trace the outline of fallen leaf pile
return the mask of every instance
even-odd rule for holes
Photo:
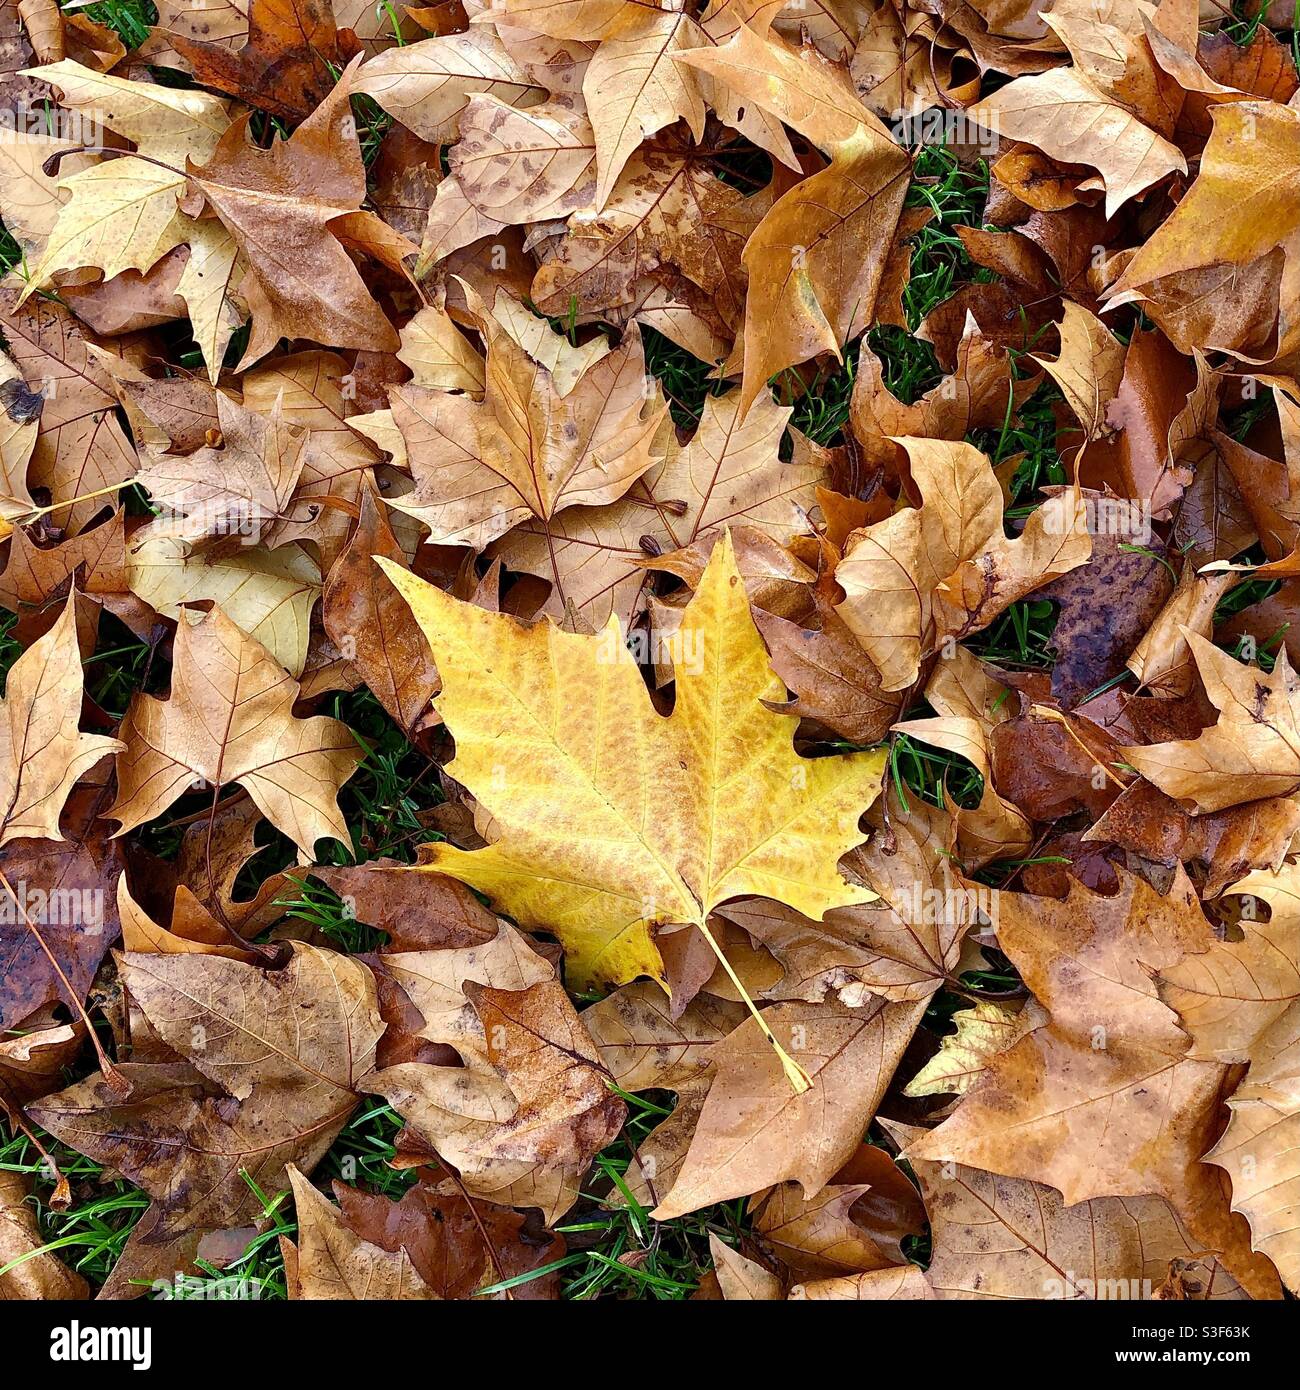
[[[0,1298],[130,1298],[212,1286],[304,1300],[552,1299],[606,1292],[744,1300],[1277,1299],[1300,1292],[1300,97],[1293,6],[1129,0],[465,0],[414,9],[341,0],[159,0],[129,34],[52,0],[0,0],[6,122],[0,124],[0,579],[5,677],[0,759]],[[106,1191],[105,1239],[76,1234]]]

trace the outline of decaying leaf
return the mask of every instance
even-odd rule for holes
[[[132,1178],[152,1196],[155,1207],[116,1269],[119,1282],[133,1270],[148,1282],[190,1267],[202,1233],[246,1224],[263,1210],[250,1178],[263,1193],[288,1190],[291,1163],[310,1171],[324,1154],[356,1105],[356,1084],[370,1066],[382,1027],[376,1007],[374,982],[365,966],[334,953],[300,945],[279,972],[207,954],[130,954],[121,959],[127,986],[151,1026],[180,1059],[123,1066],[131,1091],[124,1099],[96,1075],[37,1103],[29,1111],[45,1129]]]
[[[73,592],[53,628],[22,655],[9,673],[3,704],[3,744],[0,748],[0,847],[24,836],[60,841],[59,818],[73,785],[101,759],[125,746],[117,740],[80,731],[83,682]]]
[[[710,1054],[715,1075],[676,1182],[654,1211],[660,1221],[786,1180],[798,1180],[807,1196],[814,1197],[857,1147],[864,1124],[880,1099],[924,1005],[873,1001],[859,1009],[834,1005],[778,1004],[764,1012],[765,1021],[798,1060],[813,1081],[810,1091],[793,1095],[777,1058],[754,1019],[747,1019]],[[754,1143],[755,1131],[764,1135],[763,1144]]]
[[[969,444],[916,439],[902,441],[923,505],[904,509],[851,535],[835,574],[847,597],[837,610],[873,659],[886,690],[904,689],[915,679],[921,660],[950,638],[955,639],[986,625],[1011,603],[1088,560],[1091,544],[1080,508],[1067,492],[1033,512],[1020,538],[1008,542],[1002,531],[1002,492],[988,460]]]
[[[1300,767],[1296,750],[1300,743],[1295,727],[1296,679],[1283,649],[1271,674],[1240,664],[1194,632],[1184,628],[1184,637],[1189,645],[1208,696],[1221,713],[1217,722],[1194,738],[1125,749],[1125,755],[1141,774],[1174,799],[1187,799],[1200,812],[1216,811],[1264,797],[1289,794],[1300,782]]]
[[[335,219],[358,210],[365,193],[364,169],[348,102],[349,79],[342,81],[292,134],[265,151],[250,143],[246,119],[231,125],[208,157],[189,156],[186,171],[247,258],[249,269],[240,287],[253,315],[253,330],[243,357],[246,364],[260,360],[281,336],[306,337],[329,345],[394,350],[398,338],[329,224]]]
[[[28,473],[29,485],[46,489],[54,502],[69,504],[58,511],[59,525],[69,533],[78,532],[113,502],[100,491],[127,482],[136,470],[136,460],[114,413],[116,398],[109,375],[88,351],[96,340],[57,301],[42,299],[19,304],[19,291],[11,281],[0,286],[0,331],[31,395],[41,397],[38,434]]]
[[[1178,875],[1164,900],[1141,880],[1124,876],[1118,896],[1109,899],[1075,884],[1065,902],[1002,897],[998,932],[1000,945],[1019,966],[1050,1019],[988,1062],[984,1079],[965,1096],[952,1117],[908,1147],[916,1157],[942,1163],[949,1160],[1056,1187],[1069,1205],[1103,1196],[1166,1198],[1194,1240],[1220,1252],[1229,1272],[1256,1297],[1274,1297],[1276,1274],[1252,1249],[1240,1217],[1231,1213],[1214,1172],[1200,1161],[1213,1136],[1225,1070],[1216,1063],[1196,1059],[1173,1011],[1160,1002],[1151,974],[1206,951],[1214,940],[1187,879]],[[1062,1142],[1066,1131],[1087,1142]]]
[[[501,294],[491,314],[470,289],[470,306],[488,351],[483,376],[483,401],[416,383],[392,392],[393,412],[416,483],[415,491],[394,502],[429,527],[431,543],[482,546],[534,516],[546,526],[565,508],[613,503],[662,456],[658,440],[667,415],[656,387],[646,379],[640,340],[633,331],[615,352],[577,352],[562,337]]]
[[[1294,1290],[1300,1274],[1293,1223],[1300,1183],[1293,1158],[1298,1109],[1288,1079],[1295,1057],[1300,979],[1297,958],[1296,872],[1290,863],[1275,873],[1257,872],[1233,885],[1230,891],[1245,894],[1252,910],[1243,915],[1241,941],[1215,941],[1205,953],[1188,958],[1161,975],[1161,995],[1176,1011],[1193,1040],[1193,1055],[1250,1064],[1245,1080],[1229,1102],[1231,1117],[1227,1130],[1206,1159],[1226,1170],[1232,1184],[1234,1209],[1243,1212],[1250,1223],[1254,1246],[1272,1258],[1288,1287]],[[1269,909],[1268,921],[1261,920],[1260,903]]]
[[[425,1020],[420,1036],[456,1049],[462,1067],[405,1061],[371,1074],[364,1085],[385,1097],[403,1116],[412,1132],[458,1170],[472,1195],[511,1205],[540,1207],[551,1224],[575,1202],[581,1175],[597,1151],[617,1133],[625,1107],[608,1089],[598,1054],[555,976],[555,967],[536,954],[521,936],[505,925],[489,946],[388,957],[391,968]]]
[[[38,1226],[35,1209],[27,1202],[27,1187],[19,1173],[6,1172],[0,1178],[0,1254],[7,1272],[0,1277],[0,1300],[80,1300],[88,1297],[88,1286],[53,1254],[42,1250],[45,1243]]]
[[[288,1166],[298,1224],[298,1245],[286,1248],[286,1266],[292,1268],[291,1297],[312,1300],[427,1300],[437,1297],[411,1265],[411,1258],[402,1247],[393,1253],[357,1236],[346,1226],[334,1207],[318,1192],[294,1165]]]
[[[1019,1009],[993,1000],[981,1000],[968,1009],[958,1010],[952,1017],[957,1031],[944,1037],[939,1051],[908,1084],[904,1094],[915,1097],[953,1093],[962,1095],[969,1091],[986,1069],[989,1058],[1004,1050],[1016,1038]]]
[[[943,1165],[916,1159],[915,1166],[931,1219],[935,1251],[926,1278],[939,1299],[1150,1299],[1168,1272],[1171,1260],[1185,1260],[1196,1273],[1188,1277],[1198,1299],[1240,1299],[1246,1295],[1215,1259],[1204,1259],[1167,1204],[1158,1197],[1100,1198],[1065,1207],[1059,1193],[1045,1185],[955,1166],[955,1172],[941,1172]]]
[[[106,813],[120,822],[119,835],[161,813],[188,790],[210,790],[215,798],[228,784],[242,784],[262,813],[310,855],[319,837],[349,838],[335,799],[338,788],[354,771],[360,756],[355,740],[343,724],[321,716],[300,721],[291,714],[298,685],[267,652],[215,608],[195,623],[184,613],[177,635],[172,695],[166,700],[137,695],[121,727],[124,746],[118,761],[118,798]]]

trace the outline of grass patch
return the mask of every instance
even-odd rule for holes
[[[88,18],[113,30],[120,38],[129,51],[139,47],[148,37],[150,28],[158,22],[158,10],[151,0],[101,0],[82,11]]]
[[[713,1267],[708,1243],[711,1232],[733,1246],[750,1227],[745,1198],[726,1203],[667,1222],[655,1222],[633,1195],[624,1177],[636,1147],[672,1112],[672,1096],[667,1093],[630,1094],[620,1091],[630,1116],[619,1139],[596,1158],[582,1202],[556,1227],[570,1247],[564,1277],[564,1297],[577,1301],[606,1297],[680,1302],[695,1292],[703,1273]]]

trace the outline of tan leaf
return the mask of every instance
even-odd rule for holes
[[[685,1161],[673,1187],[652,1214],[661,1221],[786,1180],[798,1180],[810,1198],[819,1191],[856,1148],[924,1008],[923,1004],[890,1004],[876,998],[857,1010],[831,1002],[778,1004],[764,1011],[764,1020],[813,1081],[811,1090],[795,1096],[778,1058],[753,1019],[748,1019],[711,1052],[715,1075]]]
[[[1216,1174],[1200,1160],[1215,1134],[1226,1068],[1188,1055],[1188,1042],[1173,1011],[1159,1002],[1152,975],[1208,948],[1213,938],[1190,884],[1179,870],[1167,898],[1161,898],[1143,881],[1123,873],[1118,896],[1108,899],[1073,882],[1065,901],[1001,894],[998,940],[1051,1019],[990,1060],[983,1081],[966,1095],[951,1118],[910,1146],[911,1156],[938,1163],[949,1161],[1053,1186],[1070,1206],[1099,1197],[1164,1197],[1198,1246],[1217,1253],[1231,1274],[1255,1297],[1276,1297],[1273,1268],[1252,1252],[1243,1218],[1231,1214]]]
[[[559,370],[568,355],[549,343],[557,334],[534,338],[515,327],[539,355],[556,362],[560,378],[518,342],[513,333],[466,290],[487,345],[484,401],[409,384],[391,391],[394,418],[403,435],[417,488],[393,504],[426,524],[433,543],[482,546],[532,516],[547,522],[565,507],[613,502],[662,455],[658,439],[668,412],[656,386],[648,386],[639,335],[630,331],[618,349],[590,362],[575,380],[571,369]],[[566,395],[558,387],[572,382]]]
[[[238,242],[217,219],[203,219],[188,227],[189,256],[175,291],[186,304],[195,340],[199,344],[212,383],[217,383],[227,346],[242,321],[242,316],[232,300],[232,295],[245,273],[238,254]]]
[[[286,514],[301,471],[305,432],[288,421],[278,403],[267,417],[238,405],[219,392],[216,401],[222,448],[204,447],[189,455],[177,455],[156,447],[147,448],[137,478],[156,504],[184,519],[185,531],[193,542],[225,537],[254,538]]]
[[[1084,164],[1098,170],[1105,187],[1107,216],[1170,173],[1188,170],[1182,151],[1097,87],[1075,67],[1020,78],[969,109],[969,118],[1004,136],[1036,146],[1057,161]]]
[[[652,9],[627,14],[614,33],[604,39],[589,64],[583,83],[583,93],[595,138],[598,175],[595,196],[595,209],[603,209],[625,164],[641,142],[678,118],[686,122],[697,142],[704,138],[705,106],[688,71],[677,65],[675,58],[700,44],[699,26],[685,13]]]
[[[430,954],[458,957],[465,993],[427,1023],[426,1033],[464,1049],[466,1068],[403,1062],[372,1074],[365,1084],[393,1104],[414,1132],[456,1168],[471,1193],[511,1205],[540,1207],[549,1223],[565,1212],[577,1198],[581,1177],[597,1151],[618,1134],[626,1108],[609,1090],[597,1053],[550,967],[539,959],[537,969],[548,977],[521,988],[517,964],[532,952],[505,926],[502,939],[516,943],[506,950],[501,967],[489,962],[476,973],[493,974],[504,967],[504,988],[474,982],[479,947]],[[457,970],[457,961],[429,963],[444,973]]]
[[[505,102],[527,104],[542,96],[489,27],[474,25],[467,32],[431,38],[388,49],[365,62],[356,77],[355,91],[373,98],[385,111],[427,141],[440,142],[455,134],[457,117],[473,94],[493,94]]]
[[[405,1250],[391,1252],[360,1238],[345,1225],[337,1208],[327,1201],[292,1163],[286,1167],[293,1194],[299,1236],[293,1259],[294,1278],[290,1284],[290,1296],[297,1299],[320,1300],[416,1301],[438,1298],[414,1269]]]
[[[140,152],[181,169],[186,158],[203,159],[213,151],[230,124],[229,103],[208,93],[177,89],[152,83],[136,82],[94,71],[74,61],[64,60],[37,70],[33,74],[59,88],[63,105],[76,110],[86,109],[113,130],[135,143]]]
[[[127,548],[124,531],[124,513],[120,512],[109,521],[48,548],[38,548],[28,533],[20,527],[10,539],[10,552],[0,580],[0,603],[19,615],[15,633],[20,641],[29,641],[49,630],[58,616],[57,602],[75,573],[81,593],[102,604],[136,632],[147,631],[153,622],[146,605],[127,592]]]
[[[783,1298],[781,1280],[761,1265],[732,1248],[710,1231],[709,1242],[715,1270],[724,1299],[728,1301],[779,1301]]]
[[[201,1233],[247,1224],[264,1211],[260,1192],[276,1195],[289,1189],[288,1163],[310,1170],[321,1159],[355,1107],[357,1080],[372,1064],[383,1026],[377,1010],[374,980],[364,964],[295,942],[288,965],[276,971],[217,957],[188,954],[128,955],[121,959],[126,981],[150,1025],[184,1060],[157,1064],[125,1063],[120,1067],[132,1088],[125,1100],[97,1074],[35,1104],[31,1114],[44,1128],[127,1176],[155,1200],[115,1267],[113,1282],[128,1294],[131,1276],[168,1280],[192,1263]]]
[[[805,1199],[797,1183],[780,1184],[762,1201],[754,1215],[755,1228],[783,1262],[804,1279],[836,1277],[884,1268],[897,1263],[896,1253],[882,1248],[887,1242],[877,1243],[868,1223],[854,1220],[854,1210],[874,1187],[869,1182],[840,1183],[826,1185],[816,1197]],[[883,1151],[876,1150],[884,1162],[891,1163]]]
[[[241,545],[234,549],[195,550],[185,527],[161,518],[134,531],[124,555],[126,582],[130,590],[160,615],[183,623],[183,606],[202,600],[214,601],[228,618],[262,646],[295,677],[301,675],[306,664],[310,635],[311,614],[321,594],[320,566],[300,545],[292,544],[271,551],[260,545]]]
[[[303,337],[329,345],[395,350],[399,339],[344,249],[326,226],[334,217],[357,210],[365,196],[365,173],[349,101],[352,66],[342,81],[288,139],[277,138],[269,150],[260,149],[249,141],[246,118],[232,125],[208,158],[192,156],[186,170],[247,257],[249,268],[239,288],[253,315],[253,327],[243,365],[257,361],[282,337]]]
[[[1276,872],[1256,872],[1227,888],[1229,893],[1247,895],[1239,928],[1241,940],[1215,940],[1203,954],[1190,956],[1160,974],[1160,996],[1174,1008],[1192,1040],[1192,1055],[1228,1062],[1249,1062],[1249,1072],[1228,1102],[1231,1118],[1226,1131],[1206,1160],[1224,1168],[1232,1181],[1233,1209],[1244,1213],[1250,1224],[1254,1246],[1273,1259],[1289,1289],[1300,1283],[1300,1250],[1295,1233],[1300,1186],[1294,1149],[1300,1132],[1300,1103],[1292,1080],[1300,1047],[1300,913],[1297,909],[1298,869],[1288,862]],[[1261,902],[1269,909],[1266,921],[1258,910]]]
[[[672,1186],[684,1160],[712,1077],[711,1057],[714,1049],[745,1017],[744,1005],[703,994],[677,1008],[654,982],[638,981],[613,992],[580,1016],[615,1084],[623,1091],[670,1090],[678,1094],[676,1108],[640,1145],[625,1177],[630,1192],[645,1205],[655,1205]]]
[[[938,662],[926,688],[926,698],[938,713],[936,718],[902,721],[894,726],[895,731],[934,745],[967,759],[981,775],[984,784],[977,808],[958,807],[945,790],[945,800],[956,823],[963,859],[973,865],[994,858],[1008,858],[1029,848],[1032,836],[1028,818],[1016,805],[998,792],[993,779],[991,741],[994,728],[1011,717],[1014,710],[1008,707],[1007,687],[999,683],[965,647],[956,647],[951,659]]]
[[[301,470],[289,504],[263,535],[268,546],[277,547],[291,541],[311,541],[319,549],[324,569],[332,566],[349,536],[366,487],[374,480],[375,451],[351,426],[349,402],[356,390],[356,378],[342,357],[335,353],[309,351],[271,359],[243,375],[243,405],[274,419],[278,409],[286,424],[308,431],[301,453]]]
[[[1192,1039],[1194,1055],[1226,1062],[1248,1062],[1269,1033],[1300,1000],[1300,902],[1300,870],[1289,863],[1276,872],[1255,872],[1228,887],[1228,893],[1248,895],[1250,907],[1241,917],[1241,940],[1215,940],[1204,953],[1193,955],[1162,972],[1160,994],[1177,1012]],[[1268,907],[1267,919],[1258,912],[1259,902]]]
[[[441,390],[457,390],[480,394],[484,391],[483,361],[444,309],[429,305],[421,309],[400,331],[401,346],[397,353],[398,358],[410,368],[416,385]],[[547,326],[538,320],[542,329]]]
[[[563,237],[551,247],[533,281],[531,299],[543,312],[563,317],[577,314],[577,321],[635,312],[640,320],[655,326],[655,309],[646,286],[676,272],[702,295],[731,332],[742,317],[747,277],[741,263],[745,239],[771,205],[776,183],[748,198],[719,178],[706,160],[664,138],[659,147],[644,147],[631,157],[599,216],[582,209],[570,215]]]
[[[495,545],[492,552],[512,568],[550,579],[554,587],[548,610],[561,615],[570,603],[595,626],[615,612],[630,620],[645,607],[647,588],[645,535],[658,550],[678,550],[729,526],[755,527],[783,544],[807,529],[806,513],[815,505],[815,489],[826,477],[818,465],[781,461],[778,453],[791,412],[765,395],[743,416],[739,391],[720,397],[707,397],[698,429],[686,446],[670,448],[667,459],[649,470],[612,506],[570,508],[546,526],[528,520]]]
[[[136,471],[136,458],[115,416],[116,397],[110,375],[89,353],[96,340],[56,300],[40,299],[18,306],[19,291],[12,280],[0,286],[0,322],[10,353],[31,392],[43,395],[39,431],[29,473],[30,485],[47,488],[56,502],[70,501],[117,483],[125,484]],[[93,518],[114,503],[111,497],[87,498],[57,512],[59,523],[70,535],[82,530]]]
[[[1058,385],[1083,428],[1086,440],[1093,440],[1108,432],[1107,408],[1117,395],[1124,367],[1125,348],[1099,319],[1077,304],[1067,300],[1064,319],[1060,327],[1061,349],[1056,361],[1041,357],[1035,357]]]
[[[86,1300],[90,1295],[85,1279],[69,1270],[52,1252],[42,1250],[48,1242],[38,1226],[37,1209],[30,1201],[27,1183],[19,1172],[2,1172],[0,1176],[0,1264],[7,1270],[0,1278],[0,1301],[19,1300]]]
[[[93,163],[93,156],[75,152],[78,148],[76,142],[35,131],[0,128],[0,198],[5,208],[5,226],[24,251],[29,264],[39,262],[46,241],[68,196],[59,186],[58,179],[44,173],[43,166],[52,155],[64,153],[58,172],[65,177],[82,171]]]
[[[1213,129],[1192,186],[1171,215],[1139,249],[1112,290],[1112,301],[1121,302],[1131,291],[1141,291],[1158,323],[1164,319],[1170,291],[1177,293],[1178,276],[1222,263],[1234,267],[1248,266],[1289,241],[1299,227],[1295,190],[1300,174],[1296,132],[1300,114],[1291,107],[1272,102],[1249,101],[1216,106],[1212,111]],[[1227,309],[1242,293],[1233,279],[1223,281]]]
[[[933,1300],[936,1296],[924,1272],[914,1265],[795,1285],[790,1291],[789,1299],[793,1301],[852,1301]]]
[[[184,191],[186,159],[208,159],[231,122],[228,102],[206,93],[180,90],[99,73],[69,58],[33,71],[60,91],[63,104],[134,142],[141,157],[107,158],[86,169],[65,171],[59,185],[70,195],[56,220],[24,294],[47,283],[58,270],[98,267],[107,279],[127,268],[146,271],[165,253],[188,239],[191,221],[178,213],[178,201]]]
[[[1192,803],[1199,812],[1211,812],[1262,798],[1286,795],[1300,786],[1300,734],[1296,728],[1295,698],[1299,688],[1283,647],[1271,674],[1240,663],[1189,628],[1182,629],[1209,699],[1220,712],[1218,722],[1190,739],[1123,748],[1123,755],[1140,773],[1169,796]]]
[[[1142,685],[1162,699],[1188,695],[1194,683],[1196,670],[1189,644],[1183,634],[1184,627],[1207,639],[1211,633],[1213,615],[1221,598],[1234,581],[1230,574],[1197,575],[1189,564],[1184,569],[1178,587],[1126,663]]]
[[[72,591],[57,623],[18,658],[8,675],[3,703],[3,749],[0,753],[0,846],[25,836],[60,841],[59,816],[76,780],[102,758],[124,746],[118,740],[79,731],[84,681],[76,631],[76,591]]]
[[[1189,1236],[1167,1203],[1158,1197],[1102,1197],[1066,1206],[1057,1191],[1042,1184],[955,1165],[951,1167],[910,1157],[925,1197],[932,1228],[933,1256],[926,1276],[939,1299],[1149,1300],[1175,1259],[1189,1263],[1188,1280],[1200,1300],[1241,1299],[1248,1297],[1216,1259]],[[922,1132],[899,1127],[900,1134]]]
[[[19,369],[7,355],[0,353],[0,477],[3,494],[0,498],[0,530],[11,531],[13,522],[31,512],[36,507],[27,487],[28,466],[37,442],[40,416],[44,405],[44,396],[29,390]]]
[[[679,57],[678,62],[703,70],[746,101],[757,104],[828,152],[859,138],[864,130],[884,137],[885,128],[858,99],[845,72],[813,50],[795,50],[777,35],[761,35],[744,22],[738,22],[732,35],[722,45],[698,47]]]
[[[907,154],[886,136],[862,124],[851,137],[838,144],[830,166],[803,181],[777,201],[749,239],[743,258],[750,282],[745,321],[745,353],[742,407],[748,407],[773,375],[825,352],[840,357],[842,347],[871,320],[885,261],[902,208],[910,170]]]
[[[361,760],[356,740],[344,724],[322,716],[299,720],[291,715],[299,686],[261,646],[215,608],[194,624],[186,617],[177,628],[171,698],[164,700],[143,693],[135,695],[120,728],[125,747],[118,760],[118,798],[106,814],[122,822],[119,835],[159,815],[181,795],[202,783],[217,793],[236,781],[246,789],[261,812],[310,856],[319,837],[350,838],[334,796]]]
[[[177,888],[171,927],[164,927],[154,920],[131,894],[126,873],[118,879],[116,896],[124,949],[133,953],[180,955],[214,955],[251,964],[263,964],[264,960],[258,953],[235,943],[234,934],[211,915],[183,884]]]
[[[429,214],[421,263],[437,261],[499,227],[566,216],[590,203],[595,189],[595,138],[584,112],[558,103],[544,103],[519,110],[492,95],[472,95],[460,116],[460,138],[449,154],[450,175],[440,186]]]
[[[165,255],[186,240],[186,225],[178,214],[177,201],[185,186],[183,175],[143,159],[127,157],[106,160],[80,172],[61,177],[59,187],[68,198],[46,240],[41,258],[31,271],[31,286],[48,285],[57,273],[84,267],[99,268],[108,279],[128,270],[148,271]]]
[[[850,536],[835,576],[847,595],[838,610],[881,672],[884,690],[902,690],[915,679],[922,657],[936,651],[948,635],[963,635],[987,624],[1011,602],[1086,561],[1092,547],[1071,495],[1048,501],[1030,519],[1021,538],[1008,542],[1002,530],[1003,491],[986,457],[969,444],[923,439],[903,439],[913,480],[923,499],[920,508],[904,508]]]

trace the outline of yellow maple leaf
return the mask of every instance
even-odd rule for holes
[[[776,899],[819,921],[828,909],[871,900],[875,894],[842,878],[837,861],[865,838],[858,820],[879,793],[885,758],[883,751],[804,760],[793,749],[796,718],[774,713],[762,701],[786,698],[752,620],[728,532],[718,544],[672,643],[676,681],[675,708],[667,719],[657,712],[615,618],[596,637],[565,633],[549,622],[530,626],[457,600],[380,556],[376,560],[414,610],[444,680],[437,708],[457,741],[451,772],[493,817],[496,842],[471,853],[438,843],[419,870],[449,874],[486,893],[522,926],[557,934],[566,949],[569,983],[578,988],[664,974],[650,928],[689,923],[704,929],[710,910],[729,898],[752,895]]]
[[[970,1008],[957,1010],[951,1017],[957,1031],[942,1038],[939,1050],[904,1088],[904,1095],[914,1098],[950,1094],[966,1095],[985,1073],[989,1058],[1006,1049],[1015,1038],[1020,1007],[996,1000],[980,999]]]

